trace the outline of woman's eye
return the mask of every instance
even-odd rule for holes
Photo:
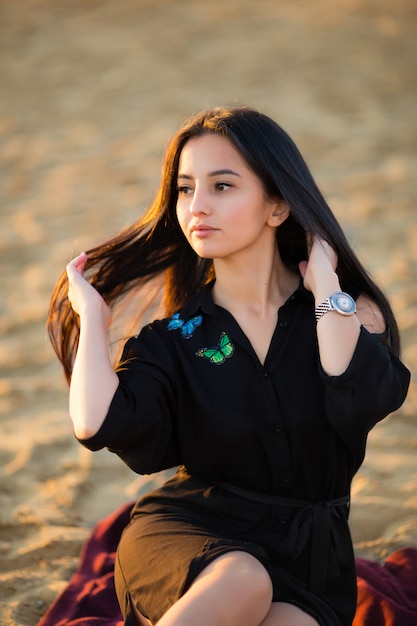
[[[182,185],[183,186],[177,186],[177,190],[178,194],[183,195],[187,195],[191,193],[192,191],[192,189],[190,187]]]
[[[217,183],[216,184],[216,189],[220,191],[224,191],[231,187],[232,185],[228,183],[223,182],[219,182]]]

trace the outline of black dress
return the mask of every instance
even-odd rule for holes
[[[314,302],[310,293],[301,286],[278,311],[278,321],[264,365],[260,361],[236,321],[226,310],[214,305],[209,284],[174,317],[145,326],[138,338],[128,340],[118,371],[120,382],[103,425],[94,437],[80,442],[94,451],[105,446],[119,455],[136,473],[150,473],[179,465],[177,473],[160,488],[143,497],[133,509],[131,523],[124,532],[119,547],[115,570],[116,588],[126,624],[133,624],[128,597],[130,593],[142,613],[155,623],[187,589],[195,578],[214,559],[231,550],[245,550],[260,560],[271,576],[275,600],[293,603],[312,615],[323,626],[350,626],[356,607],[356,578],[352,543],[347,522],[351,480],[363,461],[368,431],[380,420],[400,406],[406,397],[410,374],[403,364],[389,352],[381,336],[372,335],[362,328],[352,362],[341,376],[326,376],[320,365],[314,316]]]

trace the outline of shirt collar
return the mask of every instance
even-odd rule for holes
[[[194,295],[190,299],[182,309],[182,314],[183,318],[187,319],[200,312],[210,315],[214,314],[216,310],[212,295],[212,288],[215,281],[214,279],[208,283]]]
[[[188,319],[201,312],[213,316],[216,311],[216,306],[213,300],[212,290],[215,280],[213,280],[208,283],[194,295],[190,299],[182,309],[182,315],[184,319]],[[295,300],[300,296],[308,299],[309,300],[314,300],[313,294],[304,287],[302,279],[300,277],[300,282],[298,287],[294,293],[290,297],[287,302]]]

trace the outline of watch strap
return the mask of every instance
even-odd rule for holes
[[[315,308],[315,315],[316,323],[323,315],[332,310],[334,310],[330,296],[321,303]]]

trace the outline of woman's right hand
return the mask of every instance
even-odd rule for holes
[[[67,266],[66,269],[69,285],[68,290],[68,298],[74,311],[81,317],[93,311],[100,315],[106,328],[108,328],[111,322],[111,313],[110,309],[100,294],[83,276],[84,271],[87,260],[87,254],[83,252],[72,260]]]
[[[71,261],[67,266],[67,273],[69,285],[68,297],[74,311],[79,315],[81,320],[79,341],[70,384],[70,413],[74,426],[74,432],[78,438],[85,439],[94,435],[100,428],[105,418],[113,396],[118,385],[118,378],[113,369],[109,353],[108,334],[107,330],[111,320],[111,311],[100,294],[83,276],[87,260],[87,253],[82,253]]]

